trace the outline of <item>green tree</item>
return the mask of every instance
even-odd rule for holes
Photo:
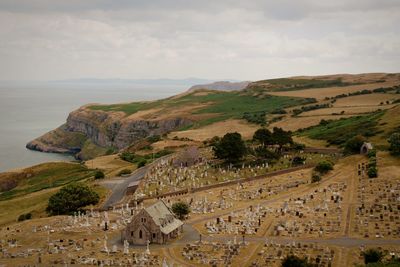
[[[180,219],[182,219],[190,213],[190,209],[189,205],[185,202],[177,202],[172,205],[172,210],[175,215]]]
[[[283,146],[288,144],[292,144],[293,143],[292,134],[290,131],[285,131],[281,128],[275,127],[274,126],[272,136],[274,144],[278,145],[279,146],[279,150],[281,151]]]
[[[376,263],[381,262],[383,257],[383,253],[380,251],[376,249],[369,249],[364,252],[363,253],[364,262],[365,264]]]
[[[255,132],[253,136],[253,140],[259,142],[263,147],[274,144],[271,131],[265,128],[260,128]]]
[[[360,151],[361,147],[366,140],[366,139],[364,136],[360,135],[356,135],[348,140],[345,144],[344,149],[346,154],[356,154],[360,153]]]
[[[314,266],[305,259],[294,255],[293,255],[287,255],[283,260],[281,266],[284,267],[311,267]]]
[[[388,141],[390,145],[389,150],[390,150],[392,155],[400,155],[400,133],[398,132],[396,132],[391,135]]]
[[[325,174],[331,170],[333,170],[333,163],[328,161],[321,161],[316,165],[314,169],[315,171],[320,173],[321,174]]]
[[[71,214],[71,213],[75,212],[88,205],[94,205],[98,203],[99,199],[99,195],[87,186],[82,184],[73,183],[63,187],[54,195],[50,197],[46,211],[51,215]]]
[[[104,172],[100,170],[97,170],[94,175],[94,178],[97,179],[103,179],[105,176]]]
[[[280,158],[280,154],[274,152],[265,147],[261,146],[255,148],[255,153],[257,157],[264,159],[268,162],[270,163],[274,161],[274,160],[278,160]]]
[[[238,161],[245,155],[247,150],[244,142],[240,134],[236,132],[232,133],[228,133],[224,135],[222,139],[213,146],[213,150],[216,157],[220,159],[222,159],[228,162],[233,163]]]

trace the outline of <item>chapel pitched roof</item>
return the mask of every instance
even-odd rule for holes
[[[148,213],[155,223],[155,224],[159,226],[162,233],[167,234],[171,233],[173,231],[179,227],[183,225],[183,222],[175,217],[171,211],[162,200],[160,200],[154,204],[144,209]]]

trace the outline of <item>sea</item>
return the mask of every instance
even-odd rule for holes
[[[25,146],[28,142],[65,123],[67,117],[70,112],[87,103],[99,103],[108,104],[113,103],[152,100],[168,97],[185,91],[191,86],[201,81],[190,79],[186,80],[141,80],[125,81],[117,80],[113,81],[87,80],[60,81],[54,82],[28,82],[22,83],[0,82],[0,173],[45,162],[56,161],[71,161],[74,157],[66,155],[53,153],[45,153],[28,150]]]

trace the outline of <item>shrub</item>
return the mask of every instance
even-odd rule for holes
[[[126,152],[122,152],[119,157],[123,160],[125,161],[132,162],[133,162],[135,158],[135,154],[134,153]]]
[[[306,146],[303,144],[294,142],[291,147],[293,150],[299,151],[304,150]]]
[[[46,211],[51,215],[71,214],[77,211],[86,206],[90,205],[94,205],[98,203],[99,199],[99,195],[95,191],[91,190],[88,186],[76,183],[72,183],[63,187],[54,195],[50,197]]]
[[[128,175],[132,173],[132,171],[128,169],[121,169],[123,170],[119,171],[118,176]]]
[[[345,153],[350,154],[356,154],[360,153],[361,146],[363,145],[366,140],[367,139],[363,136],[361,135],[357,135],[349,139],[345,144]]]
[[[115,151],[113,148],[109,148],[108,150],[107,148],[106,155],[110,155],[116,152]]]
[[[376,263],[381,262],[381,261],[383,257],[383,253],[380,251],[376,249],[369,249],[364,252],[363,251],[364,263],[367,264],[372,263]]]
[[[306,259],[293,255],[287,255],[283,260],[281,266],[284,267],[312,267],[313,265],[309,263]]]
[[[138,168],[144,167],[147,163],[146,159],[143,159],[139,161],[137,165]]]
[[[388,141],[390,145],[389,149],[392,155],[400,155],[400,132],[394,132],[390,137]]]
[[[368,158],[376,158],[376,149],[373,149],[369,151],[367,155]]]
[[[369,178],[375,178],[377,177],[378,173],[376,166],[370,166],[368,169],[367,173]]]
[[[277,153],[270,150],[265,147],[261,146],[255,148],[255,153],[257,157],[264,159],[268,162],[270,163],[274,161],[274,160],[278,160],[280,158],[280,154]]]
[[[324,126],[328,124],[329,124],[330,120],[321,119],[320,123],[318,124]]]
[[[313,169],[317,172],[318,172],[323,175],[324,174],[325,174],[331,170],[333,170],[333,163],[328,161],[322,161],[317,164],[317,166]]]
[[[298,156],[295,156],[292,161],[292,165],[295,166],[303,165],[306,159],[306,158]]]
[[[313,174],[311,178],[311,182],[314,183],[321,181],[321,176],[319,174],[313,173]]]
[[[25,213],[27,214],[21,214],[18,218],[19,223],[21,221],[30,220],[32,218],[32,214],[30,213]]]
[[[159,135],[154,135],[152,136],[146,138],[146,139],[148,142],[153,143],[157,142],[161,140],[161,136]]]
[[[287,114],[287,112],[283,109],[276,109],[272,111],[271,114]]]
[[[189,205],[185,202],[177,202],[172,205],[172,210],[175,215],[180,219],[182,219],[187,215],[190,213],[190,209]]]
[[[371,157],[369,160],[367,168],[368,166],[368,168],[372,167],[376,167],[377,166],[377,162],[375,157]]]
[[[103,179],[105,176],[104,172],[100,170],[97,170],[94,175],[94,178],[97,179]]]
[[[242,118],[246,120],[251,123],[263,125],[267,124],[266,123],[266,112],[264,111],[260,111],[262,112],[244,112]]]

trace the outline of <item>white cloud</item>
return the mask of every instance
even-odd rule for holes
[[[0,79],[40,79],[44,80],[89,77],[102,78],[119,77],[124,78],[165,77],[178,78],[189,77],[255,79],[302,74],[318,74],[340,72],[399,71],[400,43],[399,31],[400,7],[398,1],[358,0],[347,1],[339,0],[333,2],[312,0],[292,1],[153,1],[56,1],[42,0],[20,1],[2,0],[0,4]]]

